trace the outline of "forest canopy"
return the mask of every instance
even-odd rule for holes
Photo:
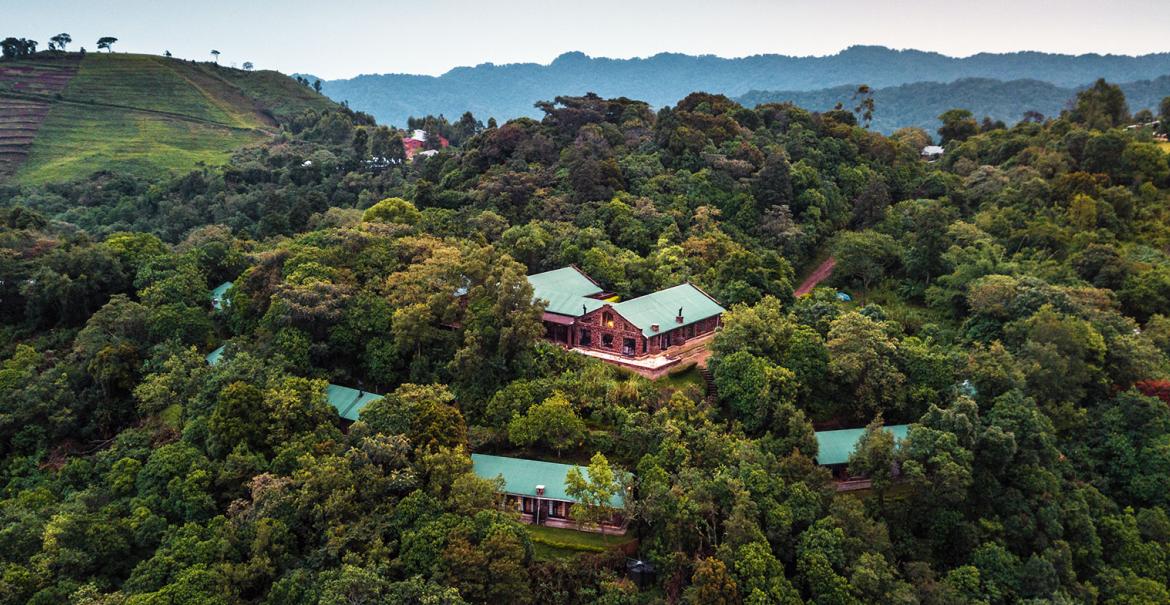
[[[103,605],[419,603],[945,603],[1170,603],[1170,166],[1152,128],[1135,128],[1121,89],[1101,81],[1061,116],[998,126],[950,111],[940,132],[872,133],[861,110],[811,112],[786,103],[746,108],[723,96],[695,93],[657,112],[641,100],[565,96],[538,105],[541,120],[420,119],[415,126],[456,135],[453,147],[408,163],[388,153],[389,134],[366,116],[341,109],[295,115],[277,140],[238,151],[229,164],[155,182],[105,171],[71,183],[0,188],[0,603]],[[616,295],[628,297],[691,281],[729,309],[711,346],[712,395],[693,369],[655,382],[547,344],[527,274],[575,264]],[[615,544],[538,533],[501,505],[496,484],[471,473],[471,451],[563,461],[633,477],[626,506],[633,553],[657,567],[651,586],[636,587]],[[816,429],[867,426],[848,471],[873,480],[869,490],[838,493],[829,470],[816,464]],[[346,431],[325,396],[331,382],[381,394]],[[801,276],[830,255],[837,263],[831,278],[805,297],[792,294]],[[920,149],[935,137],[946,140],[942,159],[926,162]],[[210,306],[210,289],[233,282],[219,310]],[[909,424],[905,440],[893,440],[883,424]],[[220,362],[208,365],[204,355],[222,345]],[[573,490],[598,489],[577,476]]]

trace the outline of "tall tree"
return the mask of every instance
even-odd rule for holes
[[[1090,129],[1103,130],[1124,125],[1129,119],[1129,111],[1125,96],[1119,85],[1109,83],[1101,77],[1092,86],[1078,93],[1074,107],[1069,113],[1069,118],[1074,122],[1082,124]]]
[[[938,118],[943,124],[937,131],[941,138],[940,143],[945,144],[951,141],[964,141],[979,132],[979,124],[974,118],[971,111],[964,109],[952,109],[941,114]]]
[[[624,474],[620,469],[614,469],[603,454],[597,452],[592,456],[584,474],[576,465],[570,468],[565,477],[565,493],[577,501],[572,508],[572,517],[580,527],[597,526],[611,517],[614,511],[614,498],[622,493],[623,487],[622,478]]]
[[[50,38],[50,41],[55,45],[58,50],[65,51],[68,44],[72,42],[71,36],[67,33],[60,33]]]
[[[118,40],[116,37],[106,36],[98,39],[97,44],[98,49],[105,49],[109,52],[112,52],[112,47]]]

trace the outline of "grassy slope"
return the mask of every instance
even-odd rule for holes
[[[252,73],[148,55],[90,53],[82,62],[76,76],[70,81],[42,123],[27,159],[13,179],[18,182],[39,183],[83,178],[101,169],[147,176],[186,171],[201,164],[214,165],[225,163],[236,148],[263,140],[278,131],[277,120],[307,108],[322,109],[332,103],[277,72]]]

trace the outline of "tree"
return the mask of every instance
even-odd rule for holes
[[[315,92],[320,93],[322,88],[322,83],[320,79],[316,79],[313,83],[313,85],[312,86]]]
[[[8,37],[0,41],[0,50],[4,59],[9,59],[28,56],[35,53],[37,44],[36,40],[31,40],[23,38]]]
[[[539,442],[555,450],[558,454],[566,448],[578,444],[585,435],[585,424],[578,417],[572,405],[564,394],[558,392],[542,402],[532,407],[523,415],[514,416],[508,426],[508,436],[510,441],[521,446],[528,446]]]
[[[369,208],[363,213],[362,220],[366,222],[398,223],[408,225],[414,225],[420,220],[422,215],[412,203],[404,199],[395,197],[382,200]]]
[[[794,374],[788,369],[776,366],[767,360],[741,350],[720,359],[715,369],[715,382],[720,398],[730,409],[734,418],[743,422],[745,431],[752,434],[757,434],[770,427],[774,415],[782,406],[794,404],[796,387]]]
[[[625,500],[623,492],[623,471],[611,467],[606,457],[599,452],[594,453],[584,473],[576,466],[570,468],[566,474],[565,483],[565,493],[576,501],[572,508],[572,517],[579,527],[597,526],[612,516],[614,509],[614,497],[621,496]]]
[[[829,331],[827,345],[830,356],[830,373],[839,380],[853,398],[853,402],[847,409],[856,414],[876,414],[900,399],[902,387],[906,379],[895,363],[897,346],[895,340],[888,334],[889,326],[856,312],[849,312],[833,321]]]
[[[895,450],[896,441],[892,433],[884,428],[884,422],[880,414],[869,423],[848,460],[849,474],[869,477],[873,490],[878,494],[879,506],[884,505],[884,496],[886,491],[892,484],[894,477],[894,465],[898,462]]]
[[[1161,100],[1159,107],[1159,111],[1160,129],[1162,133],[1170,133],[1170,95]]]
[[[963,109],[952,109],[945,112],[937,118],[943,123],[937,131],[940,137],[940,141],[944,146],[947,142],[954,141],[962,142],[978,133],[979,125],[969,110]]]
[[[56,46],[56,48],[62,51],[65,51],[68,44],[72,42],[71,36],[67,33],[60,33],[50,38],[51,43]]]
[[[351,145],[358,158],[363,160],[367,158],[369,154],[369,136],[366,129],[362,128],[355,131]]]
[[[1105,130],[1124,125],[1129,119],[1129,111],[1125,96],[1120,86],[1108,83],[1105,79],[1100,78],[1092,86],[1078,93],[1074,107],[1069,113],[1070,120],[1094,130]]]
[[[98,49],[105,49],[109,52],[112,52],[112,47],[118,40],[116,37],[106,36],[98,39],[97,44]]]
[[[875,108],[873,96],[873,90],[869,85],[861,84],[853,96],[853,100],[856,104],[852,112],[859,118],[864,128],[868,129],[872,121]]]
[[[885,276],[886,272],[898,263],[900,248],[896,240],[889,236],[872,230],[866,230],[861,232],[845,231],[839,234],[833,246],[833,255],[836,261],[834,273],[839,281],[846,283],[854,282],[867,292],[874,283]]]
[[[691,586],[687,589],[686,598],[688,604],[695,605],[736,605],[741,602],[738,587],[724,562],[714,557],[708,557],[698,562],[692,577]]]
[[[254,67],[253,63],[249,61],[245,61],[243,64],[243,69],[247,71],[252,71]]]
[[[209,52],[213,57],[214,61],[218,64],[218,59],[221,53],[217,50],[213,49]]]

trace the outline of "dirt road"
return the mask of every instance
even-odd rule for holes
[[[835,258],[829,257],[816,268],[800,285],[794,292],[794,296],[799,297],[809,293],[821,282],[829,277],[832,273],[835,266]]]

